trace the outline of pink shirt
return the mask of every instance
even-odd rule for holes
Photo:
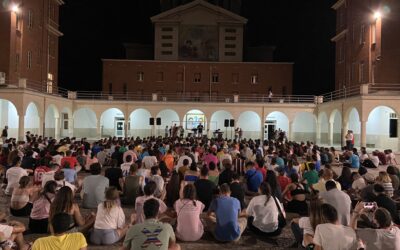
[[[43,195],[42,195],[33,203],[33,207],[31,212],[30,217],[31,218],[36,220],[45,219],[49,217],[50,205],[51,205],[47,198]],[[55,195],[50,193],[46,193],[47,196],[52,202],[55,196]]]
[[[159,208],[159,212],[160,214],[164,213],[167,209],[167,207],[165,203],[161,200],[153,196],[140,196],[136,198],[135,205],[135,209],[137,217],[136,220],[136,224],[143,223],[145,219],[143,209],[144,202],[149,199],[156,199],[159,203],[160,207]]]
[[[214,154],[212,154],[209,153],[205,155],[203,160],[206,164],[208,167],[210,162],[214,162],[217,167],[218,161],[217,155],[216,157]]]
[[[196,206],[193,203],[193,201],[186,199],[182,200],[180,199],[174,203],[174,208],[177,213],[177,222],[176,235],[180,240],[185,241],[195,241],[199,240],[202,236],[204,232],[203,224],[200,219],[200,214],[204,211],[205,206],[202,202],[195,200]]]

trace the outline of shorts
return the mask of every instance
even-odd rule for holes
[[[10,212],[13,216],[20,217],[29,216],[31,212],[33,205],[33,204],[28,202],[24,207],[20,209],[16,209],[10,208]]]
[[[120,237],[116,229],[93,229],[93,230],[90,235],[90,240],[93,244],[100,245],[110,245],[116,243],[118,240],[119,242]]]

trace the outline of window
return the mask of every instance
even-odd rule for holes
[[[251,77],[251,84],[258,84],[258,74],[253,74]]]
[[[113,90],[112,92],[113,86],[113,85],[114,84],[110,83],[108,85],[109,92],[108,90],[110,96],[111,95],[112,95]]]
[[[27,53],[27,68],[30,69],[32,65],[32,53],[33,52],[29,51]]]
[[[173,28],[171,27],[162,27],[161,30],[165,32],[169,32],[173,31]]]
[[[212,83],[219,83],[219,73],[212,73]]]
[[[376,44],[376,23],[372,23],[374,24],[371,24],[371,44],[374,45]]]
[[[177,82],[183,82],[183,72],[178,72],[177,75]]]
[[[365,25],[363,24],[361,24],[360,29],[360,37],[359,44],[361,45],[365,43]]]
[[[389,116],[389,137],[392,138],[397,138],[398,136],[398,130],[397,132],[398,125],[398,121],[397,114],[395,113],[390,113]]]
[[[16,55],[15,65],[16,71],[18,70],[20,58],[20,56],[18,52]]]
[[[234,84],[238,84],[239,82],[239,74],[237,73],[232,73],[232,83]]]
[[[161,38],[164,39],[168,40],[173,38],[173,36],[171,35],[162,35]]]
[[[236,29],[234,28],[226,28],[225,31],[227,33],[236,33]]]
[[[127,83],[123,83],[123,94],[126,95],[127,93]]]
[[[137,81],[142,82],[144,81],[144,72],[139,71],[138,73],[137,71]]]
[[[225,44],[225,48],[236,48],[236,44]]]
[[[33,14],[32,10],[29,10],[28,13],[28,27],[29,29],[33,28]]]
[[[52,73],[48,73],[47,86],[47,93],[51,93],[50,94],[53,92],[53,75]]]
[[[363,83],[365,79],[364,78],[364,70],[365,72],[364,66],[365,68],[364,62],[360,62],[359,67],[359,83]]]
[[[164,73],[162,72],[157,72],[157,82],[163,82],[164,80]]]
[[[164,55],[172,55],[173,54],[172,51],[161,51],[161,54]]]
[[[233,41],[236,40],[236,37],[234,36],[227,36],[226,35],[225,40]]]
[[[225,54],[224,52],[225,56],[236,56],[236,52],[225,52]]]
[[[171,47],[174,45],[171,43],[162,43],[162,47]]]
[[[63,128],[64,130],[68,130],[68,113],[64,113],[62,114],[63,120]]]
[[[200,83],[201,81],[201,73],[194,73],[194,77],[193,82],[196,83]]]

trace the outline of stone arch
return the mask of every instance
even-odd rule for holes
[[[333,144],[341,144],[342,142],[342,124],[343,124],[341,112],[337,109],[334,109],[331,113],[329,121],[332,125],[332,134]]]
[[[178,126],[180,124],[180,120],[179,115],[175,110],[171,109],[163,109],[165,110],[161,110],[156,116],[156,118],[161,118],[161,125],[157,125],[157,135],[161,135],[163,136],[165,135],[165,131],[167,125],[168,126],[167,130],[167,134],[169,135],[169,131],[173,126],[175,124]]]
[[[59,136],[60,128],[60,124],[59,117],[60,117],[58,109],[54,104],[50,104],[47,108],[45,115],[45,136],[50,137],[56,138]]]
[[[357,109],[355,108],[354,108],[349,109],[349,110],[347,118],[348,124],[347,128],[353,131],[354,137],[355,145],[360,145],[361,127],[360,120],[360,116]],[[343,137],[345,136],[343,135],[342,135]]]
[[[149,125],[149,120],[152,116],[152,114],[147,109],[139,108],[131,112],[129,116],[129,120],[128,133],[129,136],[140,137],[144,137],[151,136],[153,132],[152,131],[152,127],[153,126]]]
[[[192,129],[197,128],[197,127],[201,122],[205,129],[209,127],[207,127],[208,120],[206,115],[202,110],[196,109],[189,109],[185,114],[182,120],[182,125],[185,130],[185,132],[190,133],[192,132]],[[203,134],[207,134],[205,133],[203,132]]]
[[[73,115],[73,122],[74,120],[73,128],[73,132],[74,136],[80,138],[84,137],[89,138],[98,138],[97,118],[96,113],[92,109],[88,108],[84,107],[86,108],[81,108],[75,111]]]
[[[224,137],[232,139],[234,135],[234,127],[225,127],[225,119],[229,120],[229,124],[231,119],[234,119],[233,115],[229,112],[225,110],[219,110],[214,112],[211,116],[210,121],[210,131],[214,131],[218,129],[222,132],[224,133]]]
[[[116,121],[118,120],[122,120],[125,124],[125,117],[123,111],[122,111],[118,108],[109,108],[105,110],[101,113],[100,120],[100,137],[111,137],[115,136],[120,137],[125,137],[125,125],[123,126],[123,130],[117,133],[116,126]]]
[[[292,127],[292,132],[290,138],[290,140],[301,141],[315,141],[316,137],[316,118],[314,114],[309,112],[300,112],[298,113],[297,113],[294,119]]]
[[[6,99],[0,99],[0,112],[1,110],[0,119],[0,130],[1,130],[6,126],[8,126],[8,137],[11,138],[16,138],[18,137],[19,117],[17,108],[13,102]]]
[[[396,111],[390,107],[381,105],[382,106],[377,106],[370,111],[368,116],[368,120],[366,124],[366,141],[367,147],[372,148],[378,148],[385,149],[389,148],[394,151],[398,151],[398,134],[395,138],[390,132],[391,132],[390,126],[391,114],[397,115]]]
[[[25,133],[29,131],[32,134],[41,134],[40,128],[41,124],[41,122],[40,115],[38,107],[34,102],[31,102],[27,105],[24,118],[24,131]]]
[[[258,113],[257,113],[253,111],[245,111],[240,114],[238,119],[237,126],[241,128],[243,132],[243,134],[242,138],[246,138],[249,139],[249,138],[256,139],[260,139],[261,135],[261,119]]]
[[[279,129],[283,131],[288,135],[289,129],[289,120],[288,116],[284,112],[278,111],[273,111],[266,115],[264,125],[264,139],[273,139],[274,135],[274,130],[279,130]]]

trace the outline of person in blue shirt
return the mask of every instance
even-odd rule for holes
[[[260,186],[263,181],[263,176],[261,172],[256,170],[254,162],[247,162],[245,166],[246,168],[245,177],[248,191],[252,192],[257,193]]]
[[[276,160],[276,164],[281,168],[285,167],[285,164],[283,158],[282,158],[279,156],[278,155],[275,151],[274,153],[274,157]]]
[[[352,153],[354,152],[350,151],[349,150],[348,155],[349,158],[346,162],[350,164],[352,168],[359,168],[360,166],[360,164],[359,157],[356,155]]]
[[[212,201],[208,210],[206,220],[207,228],[214,236],[217,240],[222,242],[237,241],[239,240],[241,235],[245,229],[247,225],[247,219],[245,214],[241,214],[241,209],[240,202],[236,198],[230,197],[231,192],[228,183],[223,183],[220,188],[220,196]],[[213,213],[215,216],[214,218]]]

